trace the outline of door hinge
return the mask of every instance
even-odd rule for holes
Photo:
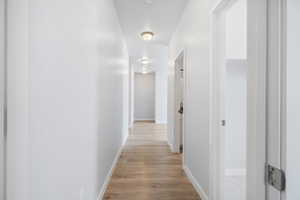
[[[286,182],[286,177],[284,171],[269,164],[266,164],[265,167],[265,181],[266,185],[269,185],[273,187],[279,191],[283,191],[285,190]]]

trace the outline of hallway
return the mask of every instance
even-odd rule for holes
[[[0,0],[0,200],[253,200],[300,200],[299,180],[300,130],[299,54],[300,50],[300,0],[71,0]]]
[[[105,200],[159,200],[198,200],[200,199],[197,193],[182,170],[182,160],[180,155],[172,153],[171,152],[167,143],[167,139],[166,126],[149,123],[141,122],[139,123],[135,123],[133,131],[129,136],[128,140],[124,148],[104,197]]]

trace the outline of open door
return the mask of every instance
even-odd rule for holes
[[[175,117],[175,145],[175,151],[178,152],[183,153],[184,145],[183,139],[184,135],[183,136],[184,128],[184,52],[181,52],[180,54],[175,61]]]

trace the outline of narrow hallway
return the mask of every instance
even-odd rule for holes
[[[159,125],[152,123],[141,122],[135,124],[121,155],[106,192],[104,199],[119,200],[155,200],[200,200],[199,196],[186,176],[182,168],[182,160],[181,155],[172,153],[167,143],[167,131],[165,125]]]

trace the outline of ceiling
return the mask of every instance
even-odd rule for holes
[[[158,46],[162,45],[167,46],[172,36],[172,34],[175,30],[180,19],[182,13],[188,0],[115,0],[116,7],[120,20],[127,42],[129,50],[129,54],[136,59],[140,58],[144,56],[154,59],[155,55],[155,50],[154,46]],[[154,37],[152,41],[142,41],[140,34],[145,31],[151,31],[155,33]]]

